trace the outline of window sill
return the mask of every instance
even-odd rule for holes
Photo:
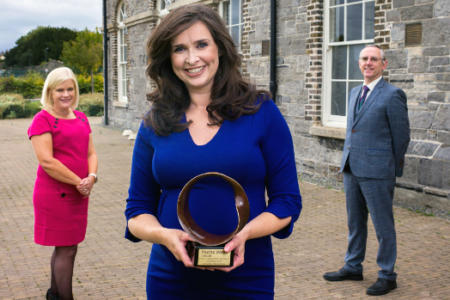
[[[113,101],[113,107],[129,108],[128,107],[128,103],[126,102],[117,101]]]
[[[311,135],[324,137],[338,139],[345,140],[346,130],[345,128],[326,127],[318,125],[314,125],[310,128],[309,132]]]

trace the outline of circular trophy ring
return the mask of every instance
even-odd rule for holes
[[[244,227],[248,220],[249,216],[249,205],[247,196],[241,185],[234,179],[224,174],[217,172],[207,172],[196,176],[187,182],[179,194],[177,206],[177,215],[182,228],[201,244],[208,246],[215,246],[223,244],[228,241]],[[235,230],[228,234],[220,235],[209,233],[199,226],[193,219],[189,209],[188,198],[191,187],[200,180],[210,176],[216,176],[221,178],[228,182],[233,188],[235,199],[235,203],[238,219],[238,224]]]

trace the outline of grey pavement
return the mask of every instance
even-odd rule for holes
[[[131,243],[123,238],[125,222],[123,214],[128,186],[133,143],[116,130],[101,126],[101,118],[91,118],[94,140],[99,159],[99,179],[90,198],[89,219],[86,240],[79,245],[73,280],[74,295],[77,300],[92,299],[146,299],[145,282],[147,263],[151,245],[145,242]],[[300,181],[304,208],[291,236],[284,240],[273,239],[276,265],[275,299],[372,299],[364,292],[377,278],[376,252],[378,246],[372,224],[369,224],[369,233],[363,281],[355,282],[327,282],[322,279],[323,272],[338,270],[342,265],[345,252],[347,231],[346,226],[345,196],[343,192],[314,185]],[[0,120],[0,299],[44,299],[49,285],[49,264],[52,248],[36,245],[33,241],[33,219],[32,192],[38,164],[26,135],[31,119],[14,120]],[[450,299],[450,221],[436,217],[426,216],[396,206],[395,213],[398,241],[398,257],[396,269],[398,273],[398,288],[382,298],[387,299]]]

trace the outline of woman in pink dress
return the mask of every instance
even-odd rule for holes
[[[72,288],[72,281],[74,262],[77,250],[77,245],[84,240],[87,226],[87,216],[89,195],[97,178],[97,157],[93,143],[90,125],[84,113],[75,110],[79,101],[79,91],[76,78],[70,68],[62,67],[56,69],[49,73],[44,84],[41,101],[43,108],[40,112],[36,114],[28,130],[28,134],[39,163],[33,196],[34,211],[35,215],[34,238],[37,244],[55,247],[51,260],[51,286],[46,295],[47,299],[73,299]]]

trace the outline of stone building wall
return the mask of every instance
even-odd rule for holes
[[[127,59],[128,101],[126,104],[118,101],[118,91],[117,48],[118,38],[117,15],[121,1],[115,0],[107,2],[108,30],[108,63],[109,67],[108,72],[109,87],[108,85],[109,101],[108,107],[109,119],[109,124],[114,127],[124,129],[130,129],[136,132],[144,113],[148,110],[149,106],[146,100],[146,94],[151,90],[150,83],[145,74],[145,68],[147,63],[146,48],[146,43],[149,35],[159,18],[155,8],[155,1],[125,0],[127,17],[124,22],[127,28],[126,40],[128,61]]]
[[[449,105],[450,85],[450,0],[375,0],[375,43],[384,49],[389,63],[383,77],[407,93],[412,140],[406,157],[404,176],[398,179],[396,202],[414,208],[447,214],[450,209],[450,109]],[[278,0],[277,61],[277,83],[278,87],[276,101],[290,127],[294,142],[299,177],[303,180],[342,189],[342,178],[339,168],[345,135],[345,129],[323,127],[322,122],[323,72],[324,0]],[[159,19],[155,6],[156,1],[126,1],[130,7],[128,25],[128,55],[129,101],[127,106],[117,105],[117,59],[117,27],[115,23],[118,1],[108,1],[109,62],[110,124],[115,127],[136,130],[142,114],[149,108],[144,95],[152,89],[145,75],[145,45],[149,34]],[[270,0],[242,0],[244,25],[242,40],[243,74],[259,87],[269,90]],[[421,39],[415,44],[405,44],[410,37],[410,27],[421,28]],[[176,0],[175,6],[195,2],[207,3],[217,7],[218,0]]]
[[[425,1],[401,0],[393,0],[389,10],[386,10],[386,22],[390,32],[389,50],[385,52],[390,62],[389,77],[391,82],[405,90],[408,97],[409,116],[411,125],[411,141],[406,158],[404,176],[398,180],[398,186],[402,187],[397,197],[398,201],[409,206],[426,209],[432,211],[446,211],[448,216],[450,196],[450,38],[450,1],[444,0]],[[421,38],[419,43],[406,44],[409,26],[421,26]]]
[[[404,90],[408,97],[408,102],[412,141],[407,153],[404,176],[398,179],[396,194],[396,202],[403,205],[433,212],[447,214],[450,209],[450,143],[449,139],[450,119],[449,99],[450,89],[450,1],[440,0],[375,0],[375,43],[384,49],[389,63],[387,70],[384,74],[385,79]],[[323,0],[279,0],[278,5],[278,47],[277,56],[278,86],[277,103],[289,123],[294,140],[298,170],[302,179],[324,185],[342,188],[342,176],[338,173],[343,145],[344,134],[342,130],[321,127],[323,70]],[[250,49],[247,61],[248,71],[253,81],[268,89],[269,58],[261,53],[262,42],[270,38],[270,4],[266,1],[249,0],[247,6],[251,29],[248,34]],[[405,28],[411,24],[422,24],[422,38],[419,44],[411,46],[405,45],[406,33]]]
[[[276,101],[281,111],[289,124],[294,141],[299,177],[304,180],[334,187],[342,187],[342,176],[338,173],[343,143],[343,139],[338,139],[319,136],[310,132],[312,126],[321,124],[322,81],[323,0],[282,0],[278,2],[277,62],[277,78],[278,88]],[[270,1],[248,1],[248,8],[252,23],[251,28],[253,29],[249,34],[250,53],[247,64],[251,79],[258,84],[268,89],[269,77],[269,57],[261,54],[261,44],[266,40],[270,40]]]

